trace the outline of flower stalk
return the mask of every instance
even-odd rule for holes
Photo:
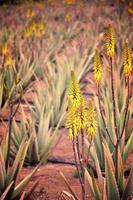
[[[13,115],[14,102],[14,98],[15,97],[11,96],[10,103],[10,107],[9,122],[9,126],[8,137],[8,141],[7,154],[5,166],[7,172],[8,171],[9,163],[10,150],[11,146],[11,135],[12,129]]]
[[[80,153],[79,154],[78,149],[77,149],[78,155],[78,159],[77,158],[76,153],[75,141],[73,138],[72,143],[73,149],[75,162],[76,166],[76,167],[78,174],[79,179],[82,190],[83,192],[84,188],[84,187],[80,173],[81,162],[80,162],[78,162],[78,160],[79,159],[79,161],[80,161],[80,157],[79,157]],[[80,163],[80,167],[79,164],[77,163]],[[77,144],[77,141],[76,142]]]
[[[84,200],[86,199],[86,190],[85,177],[85,170],[86,166],[85,159],[84,143],[84,131],[85,130],[81,129],[82,141],[82,164],[83,162],[82,167],[83,165],[82,170],[82,179],[83,185],[82,198]]]

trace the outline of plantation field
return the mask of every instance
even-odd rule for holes
[[[0,6],[0,200],[20,199],[39,200],[43,199],[56,200],[85,200],[98,199],[103,200],[120,199],[124,200],[133,198],[133,95],[133,68],[132,64],[133,36],[132,26],[133,22],[133,4],[129,1],[128,3],[124,1],[114,2],[107,1],[61,0],[51,0],[35,2],[27,1],[21,4],[4,4]]]

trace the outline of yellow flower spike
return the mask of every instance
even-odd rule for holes
[[[36,31],[34,32],[36,37],[41,37],[44,33],[45,35],[45,30],[46,32],[44,25],[42,21],[41,21],[37,24],[36,25]]]
[[[78,108],[80,106],[81,100],[81,93],[78,81],[75,76],[74,71],[72,71],[71,74],[71,79],[69,93],[69,97],[71,100],[73,107]]]
[[[131,51],[127,42],[126,41],[124,48],[123,56],[123,60],[124,74],[126,78],[129,77],[130,77],[132,70],[132,62],[131,55]]]
[[[102,77],[102,67],[101,60],[98,50],[96,50],[94,58],[94,67],[93,65],[94,76],[95,82],[99,85],[101,83]]]
[[[35,21],[32,21],[32,22],[29,28],[30,30],[30,32],[35,32],[36,30],[36,25]]]
[[[42,21],[41,20],[38,24],[38,29],[39,27],[40,31],[44,31],[44,25]]]
[[[113,57],[114,56],[115,48],[115,38],[113,29],[111,25],[109,25],[106,32],[106,48],[107,54],[109,57]]]
[[[8,52],[8,47],[6,42],[5,41],[2,45],[1,51],[3,56],[5,56]]]
[[[87,115],[85,106],[85,102],[83,96],[81,99],[81,103],[79,109],[77,111],[77,116],[78,126],[78,130],[85,129],[87,124],[87,119],[86,121]]]
[[[95,110],[93,106],[92,100],[89,100],[88,106],[87,121],[87,134],[92,137],[93,136],[96,134],[97,126],[97,124],[95,116]]]
[[[78,129],[77,126],[78,128],[77,123],[78,123],[77,118],[77,114],[75,108],[74,108],[70,99],[68,99],[69,101],[68,109],[67,116],[66,128],[70,129],[69,130],[69,139],[74,139],[74,137],[76,137],[78,133]]]
[[[68,5],[74,5],[76,2],[76,0],[65,0],[65,3]]]
[[[129,2],[128,9],[128,13],[133,15],[133,2]]]
[[[12,65],[12,59],[11,54],[8,53],[5,57],[5,66],[8,67]]]
[[[42,33],[38,28],[35,32],[35,36],[39,38],[40,37],[42,36]]]
[[[27,27],[24,31],[24,37],[26,38],[30,38],[32,33],[31,34],[31,30],[30,27]]]
[[[33,18],[35,15],[34,11],[32,10],[28,10],[26,16],[29,18]]]
[[[67,13],[65,16],[65,22],[69,22],[72,21],[72,14],[71,13]]]
[[[59,1],[57,0],[47,0],[48,3],[52,5],[53,5]]]

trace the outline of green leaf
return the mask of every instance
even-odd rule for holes
[[[133,197],[133,167],[130,172],[130,174],[125,188],[122,198],[122,200],[127,200]]]
[[[103,194],[103,200],[107,200],[107,196],[106,187],[106,179],[104,177],[104,181]]]
[[[106,144],[103,143],[104,150],[105,162],[105,175],[106,181],[107,195],[108,199],[111,199],[120,200],[120,197],[118,188],[115,177],[115,173],[114,166],[111,154],[109,151],[109,150]]]
[[[7,187],[4,192],[0,198],[0,200],[4,200],[6,196],[14,182],[12,181]]]
[[[75,200],[79,200],[79,199],[71,187],[69,182],[67,180],[63,173],[61,171],[59,172],[61,176],[65,182],[69,190],[73,196],[74,196]]]
[[[21,196],[20,199],[20,200],[24,200],[25,196],[26,196],[26,192],[24,191]]]
[[[99,187],[102,188],[103,186],[103,181],[102,172],[100,166],[100,165],[97,154],[95,147],[95,145],[93,145],[92,153],[94,157],[95,164],[98,177],[98,179]]]
[[[122,195],[124,187],[124,174],[123,163],[120,149],[119,147],[118,152],[118,186],[120,194],[120,197]]]
[[[92,177],[91,177],[89,172],[85,169],[85,175],[87,180],[89,184],[89,188],[90,192],[93,197],[95,196],[95,193],[93,184]]]
[[[123,158],[124,163],[125,163],[127,159],[129,154],[133,148],[133,133],[132,131],[130,138],[128,140],[124,149]]]
[[[39,163],[36,168],[27,176],[15,187],[12,198],[14,198],[18,196],[23,190],[27,185],[37,170],[40,165]]]
[[[12,171],[10,172],[11,174],[8,181],[9,181],[9,182],[13,180],[15,175],[19,165],[18,175],[23,165],[24,160],[26,155],[29,143],[29,140],[28,140],[24,137],[20,146],[19,150],[17,154],[14,162],[12,167]]]
[[[63,198],[67,200],[69,198],[71,200],[76,200],[73,196],[73,195],[66,191],[62,191],[61,193],[63,197]],[[67,198],[66,199],[66,197],[67,197]]]
[[[28,150],[29,156],[29,162],[34,164],[35,163],[39,162],[40,159],[39,150],[37,139],[36,133],[34,132],[32,136],[30,141]]]
[[[1,149],[1,145],[0,147],[0,189],[1,191],[4,190],[5,186],[6,172],[5,168],[5,164]]]
[[[94,191],[96,200],[102,200],[102,195],[98,185],[93,175],[92,174],[92,179]]]
[[[0,70],[0,110],[2,105],[3,91],[3,75]]]

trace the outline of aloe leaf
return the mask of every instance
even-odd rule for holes
[[[107,157],[107,155],[110,163],[111,169],[113,170],[113,174],[115,172],[114,161],[113,163],[112,155],[109,148],[107,143],[105,139],[103,139],[103,145],[104,153],[104,157]]]
[[[40,165],[38,164],[36,168],[28,175],[15,187],[12,198],[14,198],[18,196],[21,192],[22,190],[23,192],[23,190],[27,185],[37,170]]]
[[[0,109],[2,105],[3,89],[3,76],[0,72]]]
[[[12,198],[12,197],[14,190],[16,182],[18,177],[19,167],[21,164],[20,162],[19,165],[18,165],[16,170],[12,181],[13,181],[13,183],[10,188],[6,196],[6,199],[11,200]],[[8,183],[7,182],[7,184],[8,184]]]
[[[25,137],[24,137],[20,146],[19,150],[17,154],[14,162],[12,167],[12,171],[10,172],[11,174],[9,180],[8,180],[9,182],[13,180],[16,173],[16,171],[19,165],[19,167],[18,174],[21,169],[23,165],[24,160],[26,155],[29,143],[29,140],[26,140]]]
[[[0,190],[3,190],[5,187],[6,171],[5,168],[5,164],[1,149],[1,146],[0,148]]]
[[[32,137],[30,141],[28,150],[29,156],[29,160],[30,158],[29,162],[35,164],[33,163],[38,163],[40,159],[39,152],[39,147],[38,146],[36,133],[33,133]]]
[[[21,196],[20,199],[20,200],[24,200],[25,198],[26,192],[24,191]]]
[[[4,200],[11,187],[14,182],[13,180],[7,187],[4,192],[0,198],[0,200]]]
[[[127,159],[129,154],[133,148],[133,133],[132,131],[130,138],[128,140],[124,149],[123,158],[124,163],[125,163]]]
[[[73,195],[66,191],[62,191],[61,193],[64,199],[65,197],[65,200],[67,200],[69,198],[71,200],[76,200],[73,196]]]
[[[107,200],[107,196],[106,187],[106,178],[104,178],[104,182],[103,191],[103,200]]]
[[[26,191],[25,199],[28,200],[32,193],[35,189],[37,186],[39,182],[40,181],[36,181],[33,185],[27,193]]]
[[[130,174],[125,188],[122,198],[122,200],[127,200],[133,197],[133,167],[130,172]]]
[[[7,156],[8,142],[8,134],[7,134],[5,143],[0,145],[2,146],[0,147],[1,149],[4,160],[5,163]]]
[[[71,187],[69,182],[67,180],[63,173],[61,171],[59,172],[61,176],[65,182],[69,190],[73,196],[74,196],[75,200],[79,200],[79,199]]]
[[[112,157],[110,152],[109,151],[109,150],[105,144],[103,143],[104,150],[105,162],[105,167],[106,181],[107,195],[108,199],[111,199],[120,200],[120,197],[118,188],[115,177],[115,173],[113,163]]]
[[[92,179],[94,191],[96,200],[102,200],[102,195],[98,185],[93,175],[92,174]]]
[[[85,175],[87,180],[89,184],[89,189],[92,196],[94,197],[95,195],[93,184],[92,178],[87,170],[85,168]]]
[[[118,152],[118,184],[120,195],[121,196],[123,191],[124,185],[124,176],[123,163],[120,149],[119,147]]]
[[[96,150],[94,144],[93,146],[93,152],[92,152],[94,156],[94,159],[97,173],[98,177],[98,180],[100,188],[102,188],[103,184],[103,180],[102,173],[100,166],[100,165],[97,155]]]

